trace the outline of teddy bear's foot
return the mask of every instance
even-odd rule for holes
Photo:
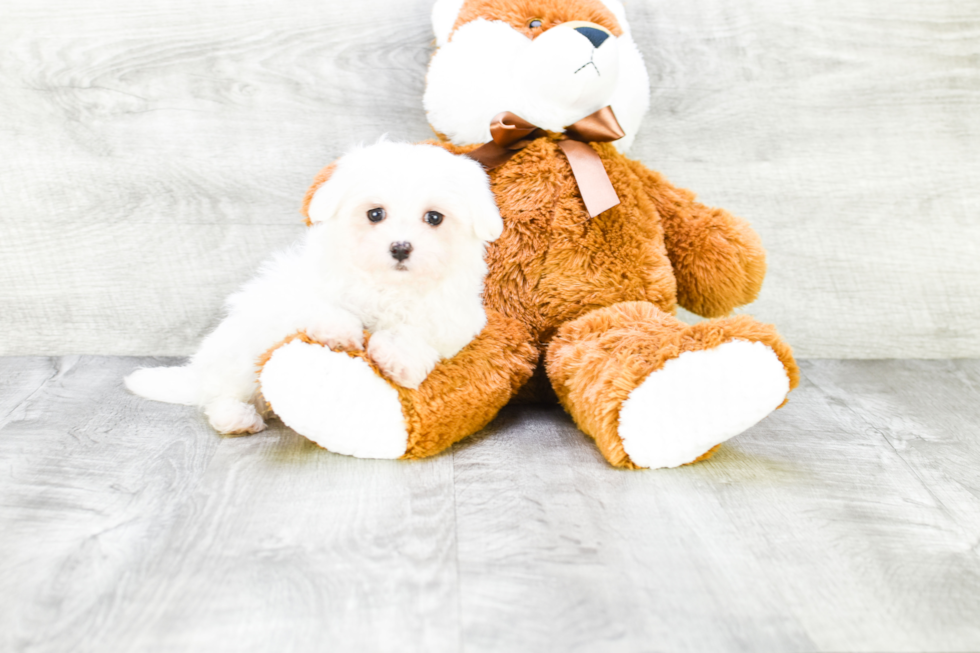
[[[733,340],[711,349],[685,352],[668,361],[631,392],[621,406],[618,433],[625,451],[635,465],[651,468],[676,467],[695,461],[718,445],[752,427],[777,408],[785,399],[790,389],[788,376],[783,364],[772,349],[761,342]]]
[[[416,390],[388,382],[366,351],[334,352],[311,339],[305,332],[294,334],[262,356],[260,376],[261,392],[272,411],[287,425],[330,451],[361,457],[417,459],[437,455],[459,440],[484,428],[530,377],[539,357],[526,328],[514,319],[489,311],[486,328],[453,358],[440,361]],[[371,349],[370,337],[365,345]]]
[[[320,446],[332,452],[364,458],[395,459],[405,455],[408,444],[408,434],[398,391],[376,373],[365,360],[317,344],[295,339],[276,349],[265,363],[260,375],[261,392],[274,411],[285,424]]]
[[[790,350],[771,326],[759,323],[746,315],[687,325],[648,302],[627,302],[595,310],[562,326],[548,348],[547,373],[560,400],[580,428],[595,439],[602,454],[614,466],[654,468],[675,467],[707,458],[719,444],[745,431],[781,405],[798,380],[798,370]]]

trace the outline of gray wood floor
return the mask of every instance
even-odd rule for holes
[[[627,472],[610,469],[559,409],[510,408],[483,433],[432,460],[416,463],[358,460],[323,452],[280,425],[254,437],[220,438],[193,409],[146,402],[125,393],[122,375],[151,359],[98,357],[0,358],[0,651],[12,651],[656,651],[980,651],[980,361],[807,361],[802,382],[788,407],[728,444],[708,463],[671,471]]]

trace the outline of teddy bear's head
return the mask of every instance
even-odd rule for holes
[[[622,150],[628,148],[648,107],[649,81],[642,57],[632,38],[620,0],[436,0],[432,16],[438,47],[429,66],[424,102],[430,124],[457,146],[489,141],[491,119],[500,112],[509,111],[545,129],[556,132],[610,104],[627,135],[615,144]]]

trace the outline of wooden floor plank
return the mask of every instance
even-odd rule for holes
[[[7,651],[400,651],[976,651],[980,645],[980,361],[804,361],[802,383],[787,407],[724,446],[711,461],[675,470],[627,472],[610,468],[559,408],[509,407],[484,433],[427,462],[365,461],[324,452],[275,422],[265,434],[220,439],[193,408],[146,402],[124,392],[120,377],[146,360],[73,356],[65,359],[0,359],[0,405],[16,404],[0,431],[0,650]]]
[[[559,409],[513,408],[484,439],[456,450],[460,577],[467,651],[528,651],[743,650],[814,650],[802,629],[781,609],[782,597],[726,516],[716,493],[722,484],[703,468],[635,473],[612,469]]]
[[[100,357],[72,357],[55,360],[56,376],[22,405],[0,431],[0,623],[0,651],[65,651],[81,643],[94,644],[118,613],[117,597],[138,578],[137,571],[146,558],[165,554],[165,535],[175,512],[206,467],[219,442],[193,409],[146,402],[123,391],[122,376],[144,360]],[[9,370],[12,361],[3,358],[0,369]]]
[[[280,425],[254,437],[220,439],[193,408],[155,403],[130,396],[120,387],[123,375],[141,361],[110,358],[83,358],[63,364],[57,380],[30,401],[21,417],[0,431],[0,615],[0,650],[61,651],[65,650],[118,651],[321,651],[326,641],[342,650],[452,651],[458,642],[452,468],[450,455],[415,464],[392,461],[364,461],[326,453]],[[2,368],[17,365],[4,358]]]
[[[8,421],[13,418],[13,413],[28,399],[42,388],[46,383],[57,375],[57,359],[38,357],[10,357],[4,359],[0,367],[0,429]]]
[[[894,599],[880,597],[895,609],[905,609],[916,628],[906,642],[919,648],[937,648],[943,650],[980,650],[980,446],[980,360],[953,360],[949,361],[822,361],[812,363],[805,372],[838,412],[849,412],[859,426],[883,439],[905,466],[907,483],[892,486],[892,499],[904,501],[901,512],[892,511],[893,522],[872,530],[870,523],[862,526],[866,535],[895,552],[907,547],[920,555],[894,555],[878,564],[890,564],[891,581],[908,596],[908,605],[896,605]],[[872,486],[864,488],[866,494],[888,498],[880,479],[875,478]]]
[[[725,446],[711,462],[675,470],[626,473],[606,468],[589,440],[576,431],[561,412],[535,408],[513,409],[487,437],[456,448],[461,593],[463,598],[464,638],[470,650],[684,650],[703,651],[976,650],[980,645],[977,539],[968,540],[978,512],[963,526],[931,496],[955,491],[952,481],[935,475],[923,481],[878,431],[847,405],[854,397],[835,399],[806,379],[787,407]],[[813,361],[803,365],[807,372],[833,374],[833,362]],[[958,379],[946,378],[976,402],[980,397]],[[866,393],[887,383],[868,372]],[[907,410],[928,421],[925,404]],[[943,363],[895,363],[936,368]]]
[[[451,456],[415,463],[363,460],[328,453],[277,424],[256,436],[224,439],[199,486],[180,514],[167,542],[166,554],[148,565],[138,590],[122,598],[127,605],[103,641],[111,650],[198,651],[406,651],[433,652],[458,650],[458,622]]]
[[[839,405],[844,405],[880,434],[903,460],[922,485],[930,489],[934,505],[948,515],[952,526],[959,531],[964,544],[980,544],[980,426],[980,361],[974,360],[939,361],[824,361],[809,368],[806,375]]]

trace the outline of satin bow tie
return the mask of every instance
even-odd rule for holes
[[[588,143],[595,142],[611,142],[622,138],[625,134],[615,116],[611,107],[607,106],[567,127],[558,143],[568,160],[581,195],[591,218],[621,203],[599,156]],[[536,139],[547,134],[544,130],[512,113],[504,111],[493,118],[490,129],[492,140],[479,147],[466,155],[480,163],[488,170],[504,164],[515,154]]]

